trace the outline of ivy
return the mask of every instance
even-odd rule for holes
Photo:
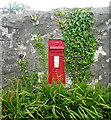
[[[65,56],[66,68],[66,72],[72,80],[76,81],[74,82],[80,81],[80,82],[85,80],[89,80],[91,76],[91,74],[90,67],[92,62],[93,64],[94,58],[94,53],[96,49],[96,37],[94,37],[94,33],[91,32],[94,23],[93,18],[94,20],[94,16],[92,12],[90,12],[90,9],[80,9],[76,8],[78,9],[68,9],[68,12],[56,11],[55,15],[58,16],[57,20],[56,20],[58,24],[62,31],[63,36],[63,40],[66,47],[65,48]]]

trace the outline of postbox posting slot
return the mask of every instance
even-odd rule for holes
[[[50,47],[50,51],[51,49],[54,50],[52,49],[59,50],[64,49],[64,47],[60,46],[62,47],[57,47],[53,46],[55,47]]]

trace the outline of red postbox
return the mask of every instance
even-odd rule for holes
[[[49,82],[51,85],[53,80],[57,82],[57,83],[59,82],[63,82],[61,83],[65,84],[65,74],[64,70],[65,66],[64,59],[64,49],[65,47],[63,41],[60,39],[49,39],[48,44],[48,71],[49,75],[48,84]]]

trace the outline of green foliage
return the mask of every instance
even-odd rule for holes
[[[2,8],[2,12],[0,13],[5,14],[9,14],[7,13],[11,14],[22,13],[26,11],[30,8],[28,5],[25,5],[21,3],[13,2],[11,2],[7,5],[9,6],[5,6],[7,7]]]
[[[22,61],[18,61],[18,64],[20,69],[19,70],[23,73],[21,74],[26,74],[28,71],[28,61],[26,59]]]
[[[48,84],[47,79],[40,80],[42,81],[37,83],[38,79],[38,74],[37,70],[35,70],[28,74],[28,70],[27,65],[28,64],[27,60],[23,60],[25,61],[21,61],[18,63],[21,71],[22,72],[22,76],[18,77],[14,77],[10,80],[10,84],[7,84],[7,89],[3,90],[2,94],[2,118],[6,120],[19,119],[27,119],[25,120],[32,119],[37,119],[35,120],[43,119],[47,119],[45,120],[52,119],[62,119],[67,120],[72,119],[70,120],[87,119],[103,119],[108,118],[106,119],[111,119],[111,88],[109,87],[105,87],[98,84],[99,85],[89,85],[83,82],[84,83],[76,83],[78,84],[73,83],[69,90],[69,88],[64,88],[64,84],[58,84],[54,82],[53,83],[52,85]]]
[[[104,87],[100,85],[92,86],[90,84],[90,86],[85,83],[81,83],[73,84],[70,89],[65,89],[64,86],[65,85],[53,83],[52,85],[47,84],[47,81],[43,81],[40,83],[36,83],[36,85],[33,81],[33,78],[29,77],[28,78],[24,79],[21,83],[21,78],[13,78],[11,82],[11,87],[4,91],[3,90],[2,106],[3,112],[3,116],[6,120],[13,119],[37,119],[35,120],[43,119],[47,119],[45,120],[52,119],[61,119],[66,120],[91,119],[95,119],[95,120],[99,119],[103,119],[108,118],[106,119],[111,119],[111,96],[110,98],[111,93],[110,89],[108,87]],[[27,79],[27,83],[24,82]]]
[[[10,84],[8,84],[6,89],[1,93],[3,93],[2,102],[2,118],[6,120],[19,119],[24,119],[28,120],[33,119],[37,120],[41,119],[52,120],[56,119],[65,120],[93,119],[95,120],[100,119],[111,119],[111,87],[105,87],[101,85],[97,84],[98,85],[88,85],[85,81],[81,82],[77,82],[75,85],[75,80],[80,80],[76,73],[75,75],[77,76],[73,76],[71,77],[75,78],[70,87],[71,88],[64,88],[64,84],[58,84],[54,82],[53,83],[52,85],[48,84],[47,80],[46,78],[41,80],[41,82],[37,82],[38,80],[38,74],[37,70],[33,70],[30,74],[28,71],[27,60],[26,60],[18,62],[20,69],[22,73],[22,77],[14,77],[10,80]],[[72,24],[72,19],[68,19],[71,14],[72,14],[72,18],[74,13],[77,14],[83,14],[80,12],[84,11],[84,16],[86,15],[84,10],[76,10],[75,12],[70,11],[68,12],[70,13],[66,14],[67,21],[59,23],[63,25],[60,27],[63,28],[63,34],[67,39],[67,43],[64,38],[64,40],[66,45],[67,45],[68,49],[65,50],[68,55],[68,57],[66,54],[66,63],[70,71],[68,72],[75,72],[75,68],[79,72],[80,76],[88,79],[86,76],[88,76],[89,78],[89,73],[86,74],[84,71],[88,69],[90,65],[90,64],[93,60],[92,56],[95,48],[96,46],[92,44],[95,44],[95,37],[94,39],[90,32],[90,27],[88,32],[84,33],[85,30],[80,34],[76,31],[74,35],[76,34],[82,36],[78,38],[78,39],[72,35],[71,26],[73,27],[76,24],[71,25],[68,23]],[[45,54],[45,45],[42,41],[42,37],[39,34],[39,32],[36,23],[35,26],[37,30],[37,34],[35,38],[35,46],[39,52],[38,52],[40,56],[44,51],[44,56]],[[89,63],[83,64],[83,60],[86,60],[86,63],[88,58],[89,61],[90,59]],[[72,52],[72,62],[70,61],[71,59],[69,53],[71,50]],[[78,62],[73,58],[76,57],[79,63],[79,59],[81,63],[76,64],[74,64]],[[33,15],[33,21],[36,21],[37,17]],[[87,58],[82,59],[82,54],[86,55]],[[83,39],[83,32],[86,36],[84,36],[84,42],[86,43],[83,43],[82,39]],[[59,14],[63,17],[64,16],[61,12],[57,13]],[[74,50],[72,49],[74,44],[76,49]],[[89,47],[89,42],[92,46],[93,47]],[[89,14],[89,18],[89,19],[93,19],[90,16]],[[68,39],[73,37],[76,39]],[[91,51],[92,55],[88,55]],[[66,23],[65,28],[63,23]],[[67,59],[68,60],[70,64],[67,63]],[[47,64],[45,60],[44,65]],[[78,49],[77,48],[81,48],[81,51]],[[69,34],[71,32],[70,36],[69,38]],[[80,44],[85,44],[83,46]],[[70,47],[70,51],[67,51],[69,49]],[[86,49],[86,53],[85,54],[85,49]],[[85,40],[87,40],[87,44],[86,42]],[[42,47],[43,49],[42,51],[41,49]],[[81,26],[80,29],[82,29]],[[67,30],[68,33],[66,33]],[[81,41],[78,40],[80,39]],[[71,47],[69,46],[72,45]],[[84,46],[86,45],[87,47]],[[81,65],[80,67],[78,66]],[[86,64],[86,69],[85,67]],[[71,67],[73,66],[74,68]],[[40,51],[39,50],[40,47]]]
[[[70,9],[65,13],[60,11],[56,11],[55,15],[60,17],[55,21],[57,21],[59,25],[62,30],[63,36],[63,40],[66,47],[65,49],[65,53],[66,71],[67,73],[75,82],[80,81],[89,80],[91,75],[90,68],[91,63],[93,62],[95,49],[96,49],[96,39],[91,31],[92,27],[94,23],[93,18],[93,13],[89,11],[91,10],[85,9]]]
[[[27,119],[25,120],[32,119],[37,119],[35,120],[43,119],[47,119],[45,120],[52,119],[62,119],[67,120],[72,119],[70,120],[87,119],[103,119],[108,118],[106,119],[111,119],[111,88],[109,87],[105,87],[98,84],[99,85],[89,85],[83,82],[84,83],[76,83],[78,84],[73,83],[69,90],[69,88],[64,88],[64,84],[58,84],[54,82],[53,83],[52,85],[48,84],[47,79],[40,80],[42,81],[37,83],[38,79],[38,74],[37,70],[33,71],[30,73],[28,73],[27,63],[28,64],[27,60],[25,60],[19,62],[19,66],[22,73],[22,77],[14,77],[10,80],[10,84],[7,85],[7,89],[3,90],[2,94],[2,118],[6,120],[19,119]]]
[[[39,56],[40,66],[42,69],[46,70],[47,68],[47,51],[46,44],[46,40],[44,40],[44,39],[40,34],[38,29],[38,25],[36,24],[37,18],[37,16],[35,15],[30,17],[32,18],[35,28],[36,32],[36,36],[34,38],[35,42],[34,45],[37,50]]]

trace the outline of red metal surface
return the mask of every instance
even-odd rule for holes
[[[49,39],[48,44],[48,71],[49,75],[48,84],[49,82],[51,85],[53,80],[57,82],[57,83],[59,82],[63,82],[61,83],[65,84],[65,74],[64,70],[65,66],[64,61],[64,44],[62,40],[60,39]]]

